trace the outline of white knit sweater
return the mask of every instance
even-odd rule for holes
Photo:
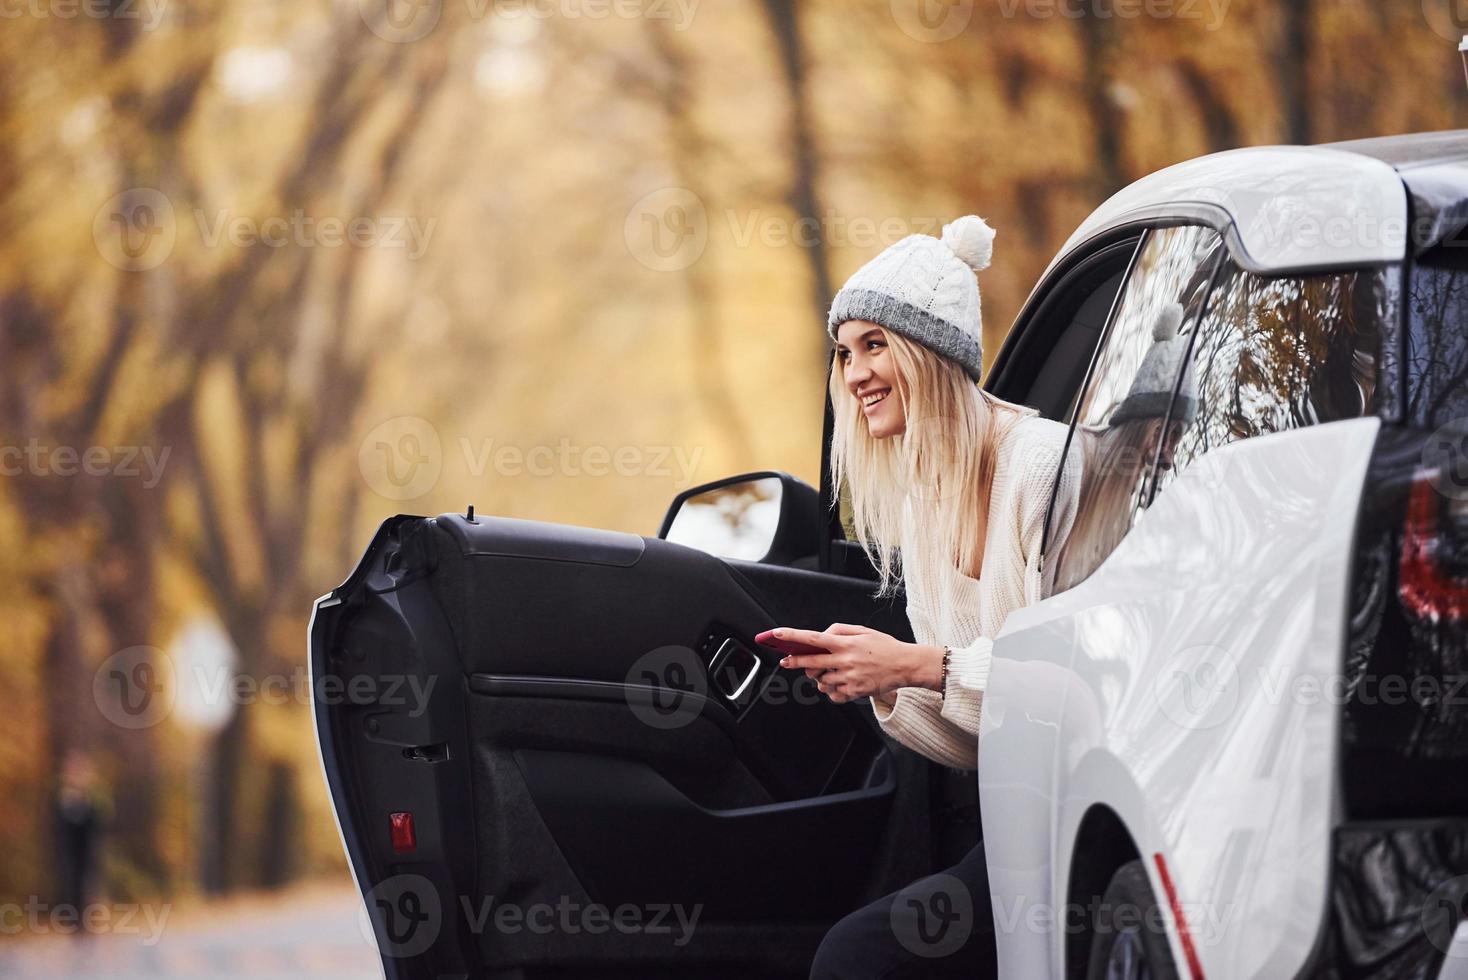
[[[1013,424],[1000,443],[991,493],[984,556],[978,580],[962,574],[954,564],[922,552],[912,544],[912,509],[908,510],[902,550],[902,566],[909,618],[916,642],[953,647],[945,692],[907,687],[870,699],[882,729],[910,748],[946,766],[977,769],[977,739],[982,701],[990,670],[992,642],[1010,611],[1042,599],[1040,547],[1049,495],[1064,449],[1066,426],[1040,417],[1027,417]],[[1062,475],[1051,536],[1051,554],[1073,524],[1079,488],[1080,462],[1072,452]]]

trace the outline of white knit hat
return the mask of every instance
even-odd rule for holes
[[[852,275],[835,297],[828,318],[828,331],[834,342],[839,324],[851,320],[867,320],[907,337],[959,363],[975,381],[982,373],[982,327],[979,289],[974,273],[989,267],[995,231],[981,218],[970,214],[943,226],[941,238],[920,234],[911,235],[891,245]]]

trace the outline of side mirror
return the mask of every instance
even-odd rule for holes
[[[683,491],[673,501],[659,529],[658,537],[724,558],[788,565],[802,558],[814,560],[817,555],[822,527],[818,490],[783,472],[765,471],[731,477]]]

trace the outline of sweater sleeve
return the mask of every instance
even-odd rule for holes
[[[940,764],[962,769],[975,769],[977,765],[977,740],[980,691],[960,693],[961,697],[970,702],[968,711],[950,715],[951,705],[945,704],[946,698],[954,696],[952,689],[945,695],[933,690],[909,687],[891,693],[871,696],[873,711],[883,730],[913,750]],[[907,612],[916,633],[931,632],[916,621],[924,617],[919,608],[909,602]],[[949,688],[953,688],[960,652],[956,648],[950,661]],[[987,675],[987,655],[982,669]]]

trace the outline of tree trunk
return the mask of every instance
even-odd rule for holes
[[[730,380],[725,374],[721,332],[712,277],[699,260],[682,271],[695,328],[693,355],[699,394],[714,422],[724,431],[725,440],[736,466],[752,465],[753,447],[738,407],[730,395]],[[699,176],[703,170],[703,139],[695,127],[691,109],[690,72],[663,19],[649,18],[650,39],[669,80],[662,90],[662,105],[669,127],[670,157],[680,184],[702,202],[709,198]]]
[[[99,583],[99,608],[115,649],[139,645],[157,645],[154,614],[157,607],[157,579],[154,553],[161,510],[150,498],[163,492],[162,487],[144,488],[137,480],[108,480],[103,490],[103,500],[114,532],[93,572]],[[159,838],[159,810],[163,798],[156,746],[157,726],[114,731],[110,743],[121,771],[127,775],[114,786],[114,814],[110,834],[110,847],[159,891],[167,888],[169,874]]]
[[[215,735],[209,749],[201,816],[198,826],[200,841],[200,881],[205,893],[221,896],[239,885],[239,788],[247,747],[249,724],[249,705],[238,705],[223,728]]]
[[[1241,139],[1236,122],[1229,108],[1205,70],[1195,62],[1188,60],[1181,63],[1178,67],[1194,103],[1199,107],[1210,153],[1241,146]]]
[[[250,756],[250,704],[235,704],[227,723],[214,735],[209,751],[201,823],[200,874],[202,887],[210,894],[223,894],[241,885],[240,792],[246,761]],[[239,602],[220,609],[226,631],[235,646],[236,666],[231,672],[223,696],[228,697],[237,677],[252,676],[259,661],[265,638],[266,611]]]
[[[1308,76],[1311,50],[1313,42],[1312,22],[1313,6],[1312,0],[1284,0],[1281,10],[1283,21],[1279,47],[1276,53],[1277,75],[1285,126],[1285,142],[1304,144],[1311,142]]]
[[[818,322],[823,323],[834,295],[829,268],[828,245],[824,236],[817,191],[818,163],[814,142],[813,126],[806,86],[806,54],[795,0],[764,0],[763,7],[779,56],[783,82],[790,108],[790,139],[793,180],[788,195],[788,203],[801,222],[800,227],[816,229],[810,240],[801,242],[810,270],[812,308]],[[824,339],[818,339],[815,363],[817,369],[824,368],[829,355]],[[812,332],[812,337],[823,338],[825,334]]]
[[[1110,60],[1114,42],[1111,23],[1086,7],[1082,0],[1068,0],[1074,10],[1079,28],[1082,57],[1085,63],[1082,102],[1086,108],[1093,132],[1093,180],[1098,200],[1108,197],[1126,184],[1121,159],[1122,137],[1124,122],[1111,91]]]

